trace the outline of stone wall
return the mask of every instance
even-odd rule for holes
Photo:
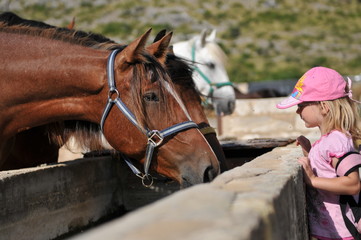
[[[151,240],[185,240],[197,240],[201,239],[214,240],[248,240],[259,239],[278,240],[282,239],[303,240],[308,239],[308,234],[305,210],[304,185],[302,179],[302,172],[296,160],[301,154],[300,150],[291,144],[290,146],[277,148],[240,167],[235,168],[222,174],[209,184],[202,184],[180,191],[136,211],[130,213],[123,217],[72,238],[72,240],[93,240],[104,239],[111,240],[115,239],[132,240],[146,239]]]
[[[122,199],[119,191],[120,181],[117,164],[114,159],[104,158],[71,161],[64,163],[33,168],[0,172],[0,240],[27,240],[32,239],[43,240],[54,239],[59,236],[77,229],[86,226],[118,211],[123,205]]]
[[[222,135],[219,135],[220,139],[242,139],[267,138],[289,138],[296,137],[300,135],[318,135],[318,129],[308,129],[305,127],[303,122],[298,114],[296,114],[297,107],[293,107],[281,110],[276,108],[277,103],[285,98],[264,98],[262,99],[237,99],[235,112],[231,115],[222,117]],[[210,117],[211,125],[216,128],[217,124],[215,117]]]
[[[136,203],[142,199],[144,206],[110,222],[72,237],[77,240],[111,239],[141,239],[156,240],[197,239],[217,240],[286,239],[303,240],[307,239],[307,227],[305,215],[304,185],[302,179],[302,172],[296,160],[301,154],[301,150],[292,144],[285,147],[279,147],[241,166],[225,172],[219,176],[211,183],[198,185],[172,194],[157,185],[150,189],[141,188],[140,180],[131,174],[136,181],[129,181],[125,173],[130,171],[116,160],[106,157],[91,159],[83,159],[42,167],[11,171],[0,172],[0,235],[2,240],[20,239],[52,239],[85,226],[120,211],[125,206],[136,209]],[[135,192],[135,188],[141,189]]]

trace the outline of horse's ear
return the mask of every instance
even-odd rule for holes
[[[167,54],[169,50],[168,48],[173,34],[174,33],[170,32],[164,36],[159,40],[156,42],[155,42],[147,47],[147,50],[158,59],[161,63],[165,63]]]
[[[150,28],[149,30],[132,42],[124,49],[121,53],[123,57],[122,60],[128,63],[134,63],[140,61],[145,61],[145,60],[142,54],[145,48],[145,45],[150,33],[152,29]]]
[[[213,29],[211,33],[210,33],[206,39],[208,42],[215,42],[216,36],[216,29]]]
[[[74,29],[75,23],[75,18],[74,16],[72,20],[67,26],[67,28],[71,30]]]
[[[202,49],[204,46],[205,48],[206,42],[206,37],[207,39],[206,32],[207,34],[207,29],[203,29],[201,33],[201,36],[200,41]]]
[[[165,36],[166,32],[166,29],[164,29],[160,31],[156,36],[153,42],[154,43],[158,41]]]

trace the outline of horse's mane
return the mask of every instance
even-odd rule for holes
[[[73,30],[67,28],[57,27],[38,21],[24,19],[11,12],[7,12],[0,14],[0,31],[3,32],[22,34],[50,39],[58,40],[88,47],[99,49],[103,49],[112,50],[121,46],[123,46],[107,38],[102,35],[89,32]]]
[[[38,36],[45,38],[58,40],[88,47],[105,50],[123,49],[127,45],[121,45],[99,34],[65,28],[57,27],[38,21],[23,19],[11,12],[0,14],[0,31],[27,35]],[[50,136],[53,141],[60,145],[65,144],[68,139],[73,136],[81,147],[91,150],[103,149],[102,143],[103,141],[99,124],[82,121],[67,121],[50,124],[48,126]],[[186,85],[191,88],[196,89],[192,78],[192,70],[189,64],[184,60],[172,54],[168,54],[166,62],[167,70],[171,76],[171,80],[175,83]],[[140,110],[134,113],[141,124],[145,124],[148,120],[145,116],[145,111],[142,105],[142,100],[140,99],[141,85],[141,81],[132,81],[132,96],[135,100],[136,108]],[[158,62],[153,60],[151,56],[146,55],[147,63],[144,68],[153,72],[164,68],[158,67]],[[167,79],[165,73],[159,71],[155,74],[163,76],[157,79]],[[161,96],[165,96],[161,87]]]

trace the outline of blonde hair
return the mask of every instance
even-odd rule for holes
[[[351,134],[355,148],[358,149],[358,145],[361,139],[360,110],[357,103],[353,101],[347,97],[337,99],[328,101],[321,101],[328,105],[329,109],[329,114],[327,114],[325,118],[326,122],[326,132],[329,132],[335,129],[340,131],[346,134]]]

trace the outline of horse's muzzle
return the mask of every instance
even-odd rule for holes
[[[192,175],[194,176],[188,175],[183,175],[182,178],[181,183],[180,181],[181,188],[186,188],[197,184],[210,182],[216,178],[220,173],[220,169],[218,165],[217,170],[214,166],[210,165],[211,166],[207,166],[204,171],[202,176],[198,176]]]
[[[235,100],[231,99],[219,99],[221,100],[214,101],[215,108],[217,116],[218,115],[229,115],[233,113],[235,109]]]

